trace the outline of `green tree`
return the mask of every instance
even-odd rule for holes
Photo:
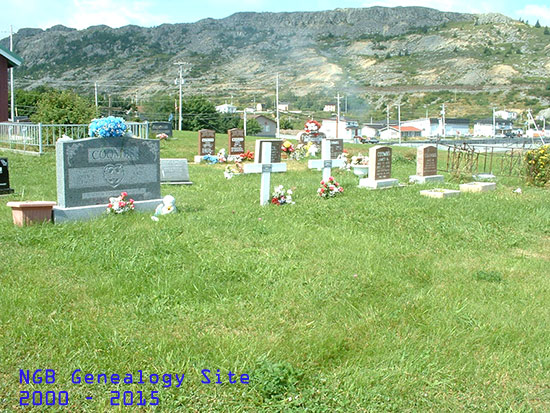
[[[544,30],[544,35],[550,35],[550,31],[548,27],[546,26]]]
[[[262,129],[260,125],[256,119],[247,119],[247,135],[254,135],[262,131]],[[239,122],[238,127],[242,129],[244,129],[244,121],[242,118]]]
[[[193,96],[183,102],[182,109],[183,116],[182,117],[182,129],[196,131],[202,129],[219,129],[219,124],[220,114],[216,110],[214,104],[209,101],[203,96]]]
[[[97,115],[96,110],[91,101],[82,97],[71,91],[51,91],[43,94],[37,104],[37,112],[32,115],[31,120],[35,122],[65,124],[84,124],[88,123]]]
[[[537,20],[534,27],[536,28],[540,28],[541,26],[539,20]]]
[[[162,94],[156,94],[151,98],[143,103],[143,114],[145,118],[151,121],[158,120],[164,121],[168,120],[170,114],[174,114],[175,110],[175,97],[173,96]]]

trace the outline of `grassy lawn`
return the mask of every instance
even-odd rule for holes
[[[152,222],[149,214],[137,213],[61,225],[44,224],[21,228],[12,225],[10,208],[0,207],[0,412],[19,411],[20,390],[31,391],[68,391],[68,407],[48,407],[48,411],[94,412],[105,411],[362,411],[550,411],[550,191],[526,186],[517,178],[500,178],[495,192],[438,200],[419,196],[420,185],[372,192],[357,187],[358,178],[351,173],[334,172],[346,192],[339,198],[324,200],[315,195],[322,173],[307,169],[307,161],[289,161],[287,174],[272,174],[272,183],[294,188],[295,205],[259,207],[259,175],[238,176],[225,181],[222,165],[190,165],[191,186],[162,186],[162,193],[175,195],[180,213]],[[11,200],[56,200],[55,154],[36,157],[0,152],[9,158],[11,183],[17,194],[2,197],[2,205]],[[197,133],[184,133],[162,145],[161,157],[193,157],[197,150]],[[72,384],[71,373],[78,368],[84,374],[133,375],[134,384]],[[410,149],[394,149],[393,175],[403,183],[416,171]],[[55,369],[55,383],[20,384],[20,370]],[[250,384],[228,383],[228,372],[250,375]],[[138,406],[138,391],[149,406],[152,391],[158,391],[158,407]],[[133,407],[122,406],[123,392],[133,392]],[[211,369],[212,384],[203,384],[202,369]],[[112,391],[120,391],[119,407],[111,407]],[[218,134],[217,148],[227,147],[227,136]],[[365,145],[346,145],[347,150],[367,152]],[[440,187],[458,189],[449,177]],[[149,383],[150,374],[159,374],[160,384]],[[146,378],[144,384],[135,383],[140,369]],[[219,368],[223,384],[212,383]],[[177,388],[175,374],[186,376]],[[520,196],[511,192],[519,186],[524,190]],[[171,374],[171,388],[163,380]]]

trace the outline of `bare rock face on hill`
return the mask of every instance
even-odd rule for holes
[[[178,68],[174,63],[180,61],[191,63],[186,86],[192,92],[219,94],[273,91],[274,72],[279,72],[288,90],[301,95],[314,91],[342,88],[361,90],[376,88],[430,88],[491,86],[503,88],[521,82],[527,77],[544,81],[548,78],[549,50],[548,45],[550,38],[537,29],[499,14],[476,15],[444,12],[422,7],[339,9],[321,12],[274,13],[238,13],[220,20],[206,19],[190,24],[165,24],[151,28],[128,26],[116,29],[105,26],[94,26],[81,31],[58,25],[46,30],[22,28],[14,37],[15,51],[24,58],[25,64],[17,69],[18,85],[29,88],[43,84],[63,88],[69,87],[89,91],[94,83],[116,85],[120,93],[172,92]]]

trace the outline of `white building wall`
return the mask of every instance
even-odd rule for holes
[[[492,124],[483,124],[478,123],[474,124],[474,133],[473,133],[475,137],[493,136],[494,135],[493,126]]]

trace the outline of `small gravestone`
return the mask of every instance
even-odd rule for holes
[[[492,191],[496,189],[496,183],[492,182],[471,182],[469,183],[461,184],[460,183],[459,188],[461,192],[485,192]]]
[[[262,139],[260,140],[256,140],[255,145],[255,156],[254,163],[265,163],[263,160],[263,151],[268,148],[269,148],[270,155],[268,159],[270,163],[281,163],[281,154],[282,150],[281,148],[283,140],[278,139]],[[271,143],[271,145],[266,145],[266,143]]]
[[[327,139],[330,144],[330,159],[337,159],[343,152],[344,147],[343,140],[344,139]]]
[[[155,136],[159,134],[164,133],[169,137],[171,138],[173,136],[172,123],[173,122],[151,122],[150,125],[150,130]]]
[[[236,155],[241,154],[245,152],[245,139],[244,130],[236,128],[228,129],[229,145],[229,155]]]
[[[54,207],[54,221],[58,222],[87,219],[99,215],[105,211],[110,197],[120,196],[121,192],[128,192],[128,198],[134,199],[136,209],[153,210],[161,202],[160,187],[160,142],[156,140],[139,139],[127,137],[90,138],[77,140],[61,139],[56,142],[57,191],[58,207]]]
[[[160,159],[160,177],[161,183],[170,184],[177,184],[188,185],[192,184],[189,178],[189,172],[187,159],[169,158],[164,159]]]
[[[280,163],[281,155],[281,140],[256,140],[256,155],[261,152],[262,156],[259,160],[259,163],[255,158],[255,163],[251,164],[244,164],[244,174],[255,173],[261,173],[260,205],[265,205],[269,203],[271,195],[270,188],[270,181],[271,173],[276,172],[286,172],[286,163]],[[278,162],[273,162],[273,159],[278,159]]]
[[[6,158],[0,158],[0,195],[10,194],[14,192],[14,190],[10,188],[9,176],[8,165],[8,159]]]
[[[360,180],[359,187],[363,187],[373,189],[385,188],[395,186],[399,184],[398,179],[391,179],[392,154],[392,150],[390,147],[378,146],[379,145],[369,148],[369,171],[368,178],[364,178]]]
[[[198,141],[199,147],[199,154],[194,159],[195,163],[200,163],[203,156],[208,155],[215,155],[215,131],[213,130],[203,129],[198,131],[199,143]]]
[[[444,179],[443,175],[437,175],[437,161],[438,155],[437,148],[432,145],[425,145],[417,148],[417,170],[415,175],[409,177],[409,182],[421,183],[443,181]]]

